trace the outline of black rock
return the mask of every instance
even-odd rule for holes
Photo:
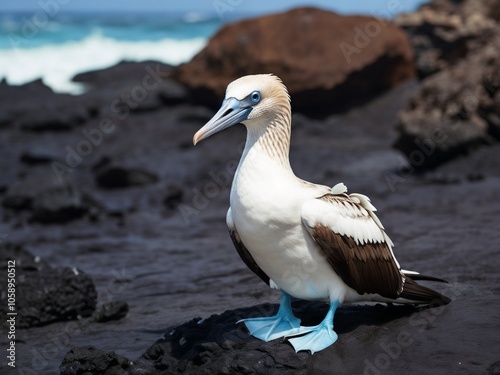
[[[126,301],[112,301],[107,303],[106,303],[97,307],[92,316],[92,321],[99,322],[105,322],[113,320],[119,320],[125,317],[129,311],[129,307]]]
[[[3,207],[18,210],[32,210],[31,220],[43,223],[60,223],[75,219],[80,218],[90,211],[95,211],[100,209],[100,205],[91,197],[87,194],[83,193],[72,183],[66,180],[60,181],[54,176],[51,169],[40,171],[29,175],[24,179],[9,187],[2,202]]]
[[[17,210],[30,209],[32,208],[34,199],[37,193],[49,182],[46,174],[40,175],[34,174],[8,187],[4,198],[2,204],[4,207]]]
[[[36,195],[33,204],[33,211],[32,220],[44,223],[61,223],[80,218],[88,212],[91,207],[98,208],[99,204],[89,196],[81,192],[72,184],[61,183],[45,190]]]
[[[113,352],[99,350],[92,346],[84,346],[71,349],[65,356],[62,363],[59,368],[61,375],[83,375],[98,374],[121,375],[130,374],[129,370],[131,366],[131,362],[125,358]]]
[[[50,96],[54,94],[53,90],[44,83],[42,79],[37,79],[22,85],[12,85],[8,84],[6,80],[2,79],[0,82],[0,99],[5,100],[12,100],[16,102],[22,101],[27,99],[26,94],[28,93],[32,95],[38,99],[38,98]],[[8,106],[3,108],[9,108]]]
[[[175,209],[183,200],[183,196],[184,194],[182,188],[177,184],[169,184],[166,189],[166,193],[164,199],[163,198],[163,203],[167,208],[171,209]]]
[[[95,174],[96,173],[95,177],[98,186],[109,189],[114,188],[122,188],[145,185],[155,183],[158,181],[158,176],[154,173],[136,168],[128,167],[121,165],[105,165],[102,167],[96,169]]]
[[[20,161],[25,164],[30,165],[46,164],[58,159],[58,155],[56,155],[54,151],[48,148],[40,147],[23,152],[20,157]]]
[[[108,156],[102,156],[97,162],[92,165],[92,171],[95,172],[99,171],[102,168],[106,166],[109,166],[112,162],[112,158]]]
[[[156,369],[168,373],[181,372],[185,374],[215,373],[224,374],[308,374],[307,361],[309,354],[303,353],[296,354],[292,347],[281,340],[275,340],[267,343],[254,338],[248,334],[243,324],[236,325],[237,320],[251,316],[268,315],[275,311],[275,305],[266,304],[245,309],[230,310],[218,315],[214,315],[204,320],[197,318],[172,329],[165,334],[164,338],[152,345],[137,361],[138,365],[149,363],[154,364]],[[321,312],[325,311],[320,307]]]
[[[2,257],[2,272],[5,272],[8,264],[6,260],[15,260],[16,298],[15,304],[16,318],[16,327],[23,328],[45,325],[53,322],[71,320],[91,315],[95,308],[97,296],[94,284],[90,277],[76,268],[52,268],[18,246],[8,244],[0,245]],[[0,288],[1,299],[0,312],[5,316],[8,307],[6,299],[7,295],[6,291],[7,283],[1,283]]]
[[[214,114],[213,110],[203,106],[183,106],[178,109],[179,117],[179,121],[197,126],[204,124],[210,120]]]
[[[33,197],[19,193],[15,191],[11,192],[11,190],[7,188],[7,194],[2,201],[2,205],[7,208],[18,210],[32,209]]]
[[[165,79],[161,85],[158,91],[158,96],[164,105],[174,105],[184,103],[188,100],[188,90],[181,84],[176,81],[169,79]]]
[[[12,122],[13,118],[13,116],[9,114],[6,110],[1,109],[0,112],[0,128],[2,128],[6,126]]]
[[[213,315],[206,319],[195,318],[188,322],[169,329],[162,339],[153,344],[137,361],[130,362],[127,370],[132,374],[146,373],[151,374],[254,374],[310,374],[315,357],[306,352],[296,353],[292,346],[284,340],[276,340],[264,342],[249,335],[243,324],[237,324],[238,320],[249,317],[268,316],[276,313],[277,305],[263,304],[257,306],[227,311],[219,315]],[[386,307],[379,304],[374,306],[343,307],[336,312],[337,333],[342,334],[366,325],[380,325],[407,316],[419,310],[411,306]],[[109,368],[104,365],[114,354],[92,348],[92,353],[86,352],[84,348],[74,348],[72,356],[66,357],[61,367],[70,363],[85,363],[89,369],[104,369],[100,373],[106,375],[115,374],[117,361]],[[296,301],[294,305],[294,312],[302,321],[302,325],[316,325],[323,319],[328,309],[328,304],[318,302]],[[75,374],[72,372],[62,372],[62,374]],[[337,346],[331,350],[342,350]],[[79,358],[73,353],[81,353]]]
[[[264,342],[249,335],[243,324],[237,324],[237,321],[244,318],[274,315],[277,311],[277,305],[264,304],[246,308],[230,310],[218,315],[213,315],[206,319],[195,319],[171,329],[165,336],[146,351],[138,360],[137,364],[153,363],[158,370],[174,372],[181,371],[186,374],[212,373],[231,374],[310,374],[312,356],[308,353],[302,352],[296,353],[292,346],[284,340],[276,340]],[[412,307],[405,306],[389,309],[378,304],[377,306],[352,307],[340,309],[336,314],[337,330],[339,334],[365,324],[381,324],[402,317],[416,310]],[[309,326],[318,324],[324,317],[328,309],[328,304],[318,302],[296,301],[294,305],[294,312],[301,320],[303,325]]]
[[[142,81],[147,74],[151,74],[151,70],[155,71],[155,68],[162,73],[167,74],[172,70],[172,66],[154,61],[133,62],[123,61],[113,66],[108,68],[77,74],[73,79],[73,81],[87,84],[89,86],[101,88],[105,86],[128,83],[131,81],[136,84],[143,84]]]
[[[87,121],[91,116],[87,108],[80,105],[75,104],[59,107],[50,107],[36,108],[31,111],[26,113],[18,119],[16,123],[22,130],[33,131],[60,131],[69,130]]]
[[[16,270],[29,271],[38,271],[50,268],[50,266],[43,260],[39,257],[34,256],[24,249],[18,244],[8,243],[0,244],[1,253],[0,251],[0,260],[2,265],[7,264],[7,261],[15,259],[16,263]]]
[[[176,104],[186,99],[186,93],[183,87],[167,78],[173,66],[153,61],[135,62],[124,61],[110,68],[77,74],[72,80],[83,83],[90,89],[85,97],[99,96],[104,103],[115,102],[115,107],[128,112],[141,112],[158,110],[166,104]],[[107,108],[100,108],[105,112]]]

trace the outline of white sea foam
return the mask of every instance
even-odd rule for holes
[[[83,86],[71,81],[72,77],[79,73],[112,66],[123,60],[132,61],[138,61],[153,60],[175,65],[190,60],[206,43],[206,38],[200,38],[184,40],[166,39],[155,41],[121,41],[110,38],[104,37],[97,32],[80,41],[70,42],[26,49],[0,50],[0,79],[5,77],[9,84],[20,85],[40,78],[55,91],[77,94],[82,92]]]

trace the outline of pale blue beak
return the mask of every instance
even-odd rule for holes
[[[247,119],[249,114],[252,110],[252,108],[246,100],[239,100],[233,97],[224,100],[221,107],[211,120],[207,123],[194,135],[193,140],[194,146],[200,141],[231,126],[241,122]]]

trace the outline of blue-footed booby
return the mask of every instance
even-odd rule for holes
[[[431,289],[417,284],[415,280],[445,281],[401,268],[393,253],[393,245],[367,196],[360,194],[348,194],[345,185],[340,183],[332,188],[308,182],[296,177],[289,162],[291,123],[291,105],[287,89],[278,77],[270,74],[261,74],[241,77],[228,85],[222,106],[212,119],[193,136],[194,144],[230,126],[241,123],[247,128],[246,144],[233,180],[230,196],[230,205],[226,219],[231,238],[244,263],[268,285],[281,290],[280,308],[275,316],[246,319],[242,320],[252,335],[265,341],[286,337],[296,351],[308,350],[312,353],[325,349],[337,340],[337,335],[333,329],[334,310],[343,302],[372,301],[413,304],[449,303],[450,299]],[[318,326],[301,326],[299,319],[292,314],[291,297],[307,300],[325,300],[331,305],[324,320]]]

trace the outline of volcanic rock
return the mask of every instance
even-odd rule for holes
[[[98,306],[94,312],[92,316],[92,321],[97,322],[105,322],[113,320],[119,320],[123,318],[128,314],[129,308],[128,304],[124,301],[112,301]]]
[[[498,1],[492,0],[469,0],[461,1],[435,0],[425,4],[416,12],[399,15],[394,21],[407,32],[415,51],[417,72],[420,79],[433,74],[454,64],[471,52],[488,44],[492,36],[499,33],[498,19],[500,18],[500,7]]]
[[[81,217],[91,209],[99,209],[99,204],[88,195],[83,193],[71,184],[61,184],[41,192],[36,196],[33,205],[33,220],[44,223],[63,223]]]
[[[168,77],[173,66],[153,61],[135,62],[123,61],[109,68],[79,74],[74,77],[73,81],[85,84],[89,91],[85,96],[89,102],[94,102],[94,96],[100,96],[105,102],[113,103],[113,110],[117,110],[122,113],[147,111],[156,110],[165,105],[174,105],[186,101],[188,93],[182,85]],[[102,113],[110,108],[101,108]]]
[[[165,374],[180,372],[186,374],[279,374],[283,373],[305,375],[310,373],[317,358],[329,355],[322,352],[313,356],[305,352],[296,353],[291,345],[283,339],[264,342],[249,335],[244,325],[236,322],[242,318],[274,314],[277,310],[277,305],[264,304],[246,308],[229,310],[219,315],[213,315],[205,319],[197,318],[167,330],[166,334],[143,353],[137,361],[130,362],[127,370],[131,373]],[[336,313],[337,331],[340,335],[353,330],[360,326],[364,327],[395,322],[414,313],[426,313],[427,307],[417,309],[411,306],[385,307],[379,304],[373,306],[355,306],[342,308]],[[90,356],[86,347],[73,349],[66,356],[61,367],[66,366],[70,363],[85,364],[90,368],[104,368],[102,374],[107,375],[115,374],[115,369],[107,370],[107,363],[115,354],[93,348]],[[303,325],[316,325],[322,320],[328,309],[328,304],[317,302],[295,301],[294,306],[294,313],[301,318]],[[350,349],[342,349],[338,344],[328,349],[336,355]],[[323,374],[327,365],[324,361],[317,373]],[[353,361],[358,370],[364,366],[363,362]],[[61,375],[74,374],[65,368]]]
[[[47,174],[43,173],[37,173],[31,174],[19,181],[7,187],[7,191],[2,202],[3,206],[10,209],[20,210],[27,209],[32,209],[34,200],[38,193],[47,187],[52,186],[58,182],[51,178],[48,169]]]
[[[8,112],[8,111],[2,109],[1,111],[0,109],[0,129],[7,125],[12,121],[12,117]]]
[[[181,202],[182,204],[184,193],[182,188],[179,184],[171,183],[166,187],[166,191],[165,195],[163,199],[163,203],[166,207],[170,209],[175,209]]]
[[[108,68],[81,73],[72,78],[74,82],[83,83],[90,87],[101,88],[108,86],[113,86],[121,83],[122,85],[126,82],[134,84],[142,84],[141,80],[145,75],[150,74],[149,70],[156,67],[167,75],[171,70],[173,66],[152,61],[133,62],[123,61],[113,66]]]
[[[71,351],[67,353],[59,369],[61,374],[68,375],[105,374],[121,375],[132,374],[129,370],[130,366],[130,362],[125,358],[113,352],[99,350],[92,346],[85,346],[71,349]]]
[[[30,165],[46,164],[59,159],[59,156],[54,150],[47,147],[40,146],[36,148],[28,150],[22,153],[20,157],[20,161],[25,164]]]
[[[38,132],[41,131],[58,131],[69,130],[81,124],[90,119],[91,115],[85,106],[78,105],[61,106],[33,108],[33,111],[26,113],[17,120],[17,125],[23,130]]]
[[[500,139],[500,119],[498,112],[500,101],[500,80],[497,73],[500,65],[500,33],[491,45],[487,45],[479,49],[462,61],[440,72],[426,78],[423,82],[420,90],[410,102],[408,108],[400,113],[398,128],[400,134],[395,146],[407,156],[411,165],[416,169],[424,169],[433,167],[457,156],[471,151],[481,144],[493,142],[495,138]]]
[[[31,220],[43,223],[61,223],[80,218],[93,209],[97,209],[101,206],[89,195],[80,191],[72,182],[66,180],[60,181],[54,176],[51,169],[47,169],[29,175],[24,179],[16,183],[9,187],[2,202],[3,207],[18,210],[31,210]]]
[[[155,183],[159,180],[157,175],[155,173],[138,168],[134,168],[114,163],[106,164],[95,169],[95,176],[98,186],[109,189],[116,188],[124,188],[136,186],[140,186]]]
[[[171,79],[165,78],[161,86],[158,91],[158,96],[161,101],[166,105],[174,105],[184,103],[188,100],[188,91],[184,86],[177,82]]]
[[[342,16],[335,13],[314,8],[298,8],[287,12],[241,21],[224,26],[209,42],[207,46],[189,62],[175,69],[171,76],[186,85],[198,102],[213,106],[218,106],[228,83],[243,75],[261,73],[274,73],[282,79],[290,91],[295,110],[316,116],[345,110],[352,106],[363,102],[386,89],[414,76],[412,48],[404,32],[391,22],[365,16]]]
[[[10,244],[1,244],[2,272],[5,272],[8,264],[7,260],[15,260],[15,297],[16,327],[23,328],[45,325],[53,322],[71,320],[90,315],[95,310],[97,295],[93,281],[85,273],[75,268],[52,268],[46,263],[41,261],[19,246]],[[1,283],[0,288],[0,294],[2,298],[0,309],[1,314],[6,316],[7,302],[6,283]]]

